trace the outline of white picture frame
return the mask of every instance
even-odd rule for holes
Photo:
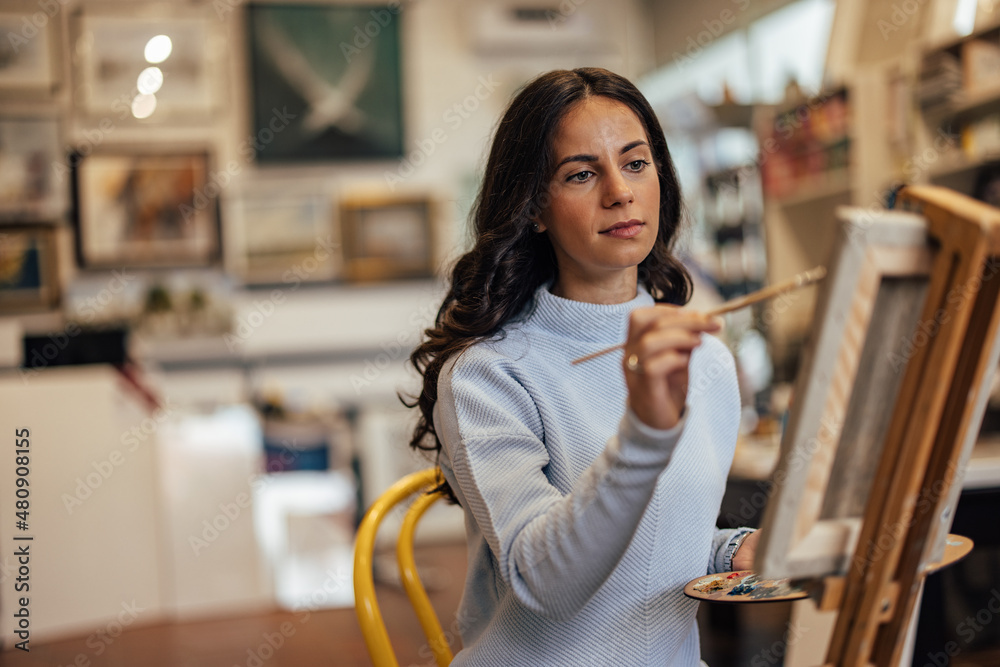
[[[51,15],[41,10],[37,3],[28,4],[16,2],[7,2],[0,12],[0,55],[0,100],[23,100],[26,96],[32,98],[47,99],[53,94],[60,80],[59,53],[61,11]]]
[[[218,20],[203,8],[150,5],[143,12],[123,13],[120,7],[96,5],[77,11],[72,20],[75,76],[75,102],[82,117],[93,119],[106,118],[114,122],[138,120],[159,123],[206,121],[219,109],[222,102],[220,80],[224,46]],[[169,37],[169,47],[162,37]]]
[[[234,247],[232,260],[234,272],[247,284],[267,284],[334,281],[342,277],[343,259],[338,221],[331,197],[322,193],[300,194],[275,192],[269,189],[252,193],[245,192],[230,202],[228,208],[232,212],[231,227]]]

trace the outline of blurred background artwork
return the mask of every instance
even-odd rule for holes
[[[33,226],[29,227],[10,227],[0,228],[0,314],[25,310],[45,310],[58,306],[60,292],[56,261],[55,232],[51,227]]]
[[[145,155],[99,154],[75,159],[77,167],[75,183],[78,196],[79,257],[82,265],[95,268],[130,265],[145,266],[206,265],[215,259],[219,252],[218,203],[206,194],[210,184],[208,158],[204,155],[149,154]]]
[[[220,102],[219,51],[222,47],[214,31],[216,24],[205,20],[203,16],[184,16],[184,10],[154,7],[146,8],[145,15],[129,16],[114,10],[85,11],[76,16],[72,26],[75,36],[74,58],[78,75],[77,98],[82,112],[95,118],[113,118],[120,122],[133,116],[137,119],[147,118],[157,111],[157,119],[190,117],[212,112]]]
[[[7,116],[0,116],[0,219],[11,220],[22,219],[45,219],[53,221],[65,213],[68,202],[67,192],[60,177],[52,168],[53,163],[57,163],[62,153],[62,140],[57,119],[53,117],[47,118]]]
[[[260,137],[262,146],[257,150],[257,159],[265,162],[311,159],[351,158],[356,159],[389,158],[402,154],[403,130],[399,23],[394,16],[397,12],[385,7],[370,7],[250,5],[247,15],[253,102],[253,133]]]
[[[343,230],[345,261],[345,271],[354,279],[362,281],[374,281],[397,278],[419,278],[432,276],[435,271],[433,252],[434,232],[432,224],[433,203],[426,198],[400,196],[368,198],[354,196],[343,201],[341,205],[341,223]]]
[[[292,275],[307,281],[330,281],[342,277],[343,261],[338,220],[332,209],[332,202],[324,196],[291,196],[279,189],[272,188],[264,191],[248,192],[235,199],[232,213],[242,222],[231,242],[242,246],[238,254],[240,262],[239,272],[248,284],[278,283]],[[301,266],[301,275],[289,272],[293,266]]]
[[[23,35],[25,14],[15,11],[15,6],[5,6],[0,12],[0,31],[9,37],[0,44],[0,86],[31,94],[35,93],[43,95],[50,94],[57,81],[57,37],[45,28],[37,28],[30,39]]]

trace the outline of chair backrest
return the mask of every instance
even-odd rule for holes
[[[425,590],[418,577],[413,552],[414,535],[417,523],[429,507],[444,495],[439,492],[429,492],[441,482],[440,471],[434,467],[408,475],[399,480],[377,499],[368,510],[362,520],[357,533],[354,563],[355,609],[365,642],[375,667],[398,667],[398,662],[391,645],[386,627],[376,599],[373,571],[373,556],[376,534],[380,524],[393,507],[415,494],[420,494],[405,515],[397,541],[397,555],[402,583],[439,667],[446,667],[454,659],[451,649]]]

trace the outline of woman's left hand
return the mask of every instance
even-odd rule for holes
[[[733,571],[752,570],[753,568],[757,544],[760,538],[760,531],[759,530],[748,534],[743,540],[732,559],[732,567]]]

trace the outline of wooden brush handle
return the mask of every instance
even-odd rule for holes
[[[787,292],[796,290],[822,280],[826,274],[826,269],[822,265],[801,273],[786,281],[728,301],[713,309],[706,312],[706,316],[716,316],[734,311],[766,300]],[[624,344],[612,346],[573,360],[571,364],[576,365],[624,348]]]

